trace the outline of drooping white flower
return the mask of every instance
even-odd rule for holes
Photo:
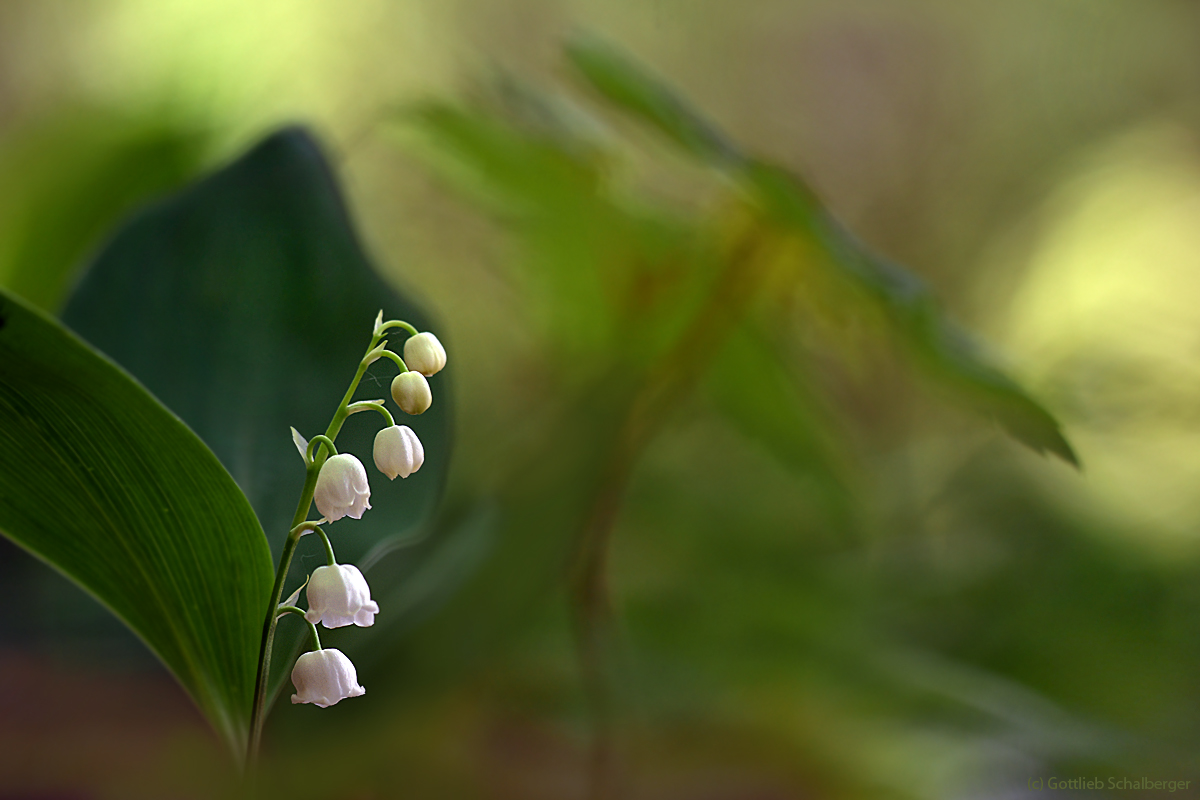
[[[375,464],[379,470],[392,480],[396,477],[406,478],[422,466],[424,458],[423,446],[413,430],[406,426],[394,425],[380,430],[375,437],[373,452]]]
[[[369,507],[370,489],[365,469],[357,458],[349,454],[339,454],[329,458],[322,464],[313,496],[319,512],[331,522],[346,516],[359,520]]]
[[[320,623],[329,629],[353,624],[363,628],[371,626],[379,609],[378,604],[371,600],[369,587],[360,570],[352,564],[337,564],[330,566],[322,566],[313,571],[306,590],[309,609],[304,615],[305,619],[314,625]]]
[[[330,648],[308,652],[298,658],[291,676],[296,692],[291,699],[293,704],[311,703],[323,708],[333,705],[346,698],[365,695],[365,688],[358,684],[355,666],[340,650]]]
[[[420,373],[427,377],[434,375],[445,367],[447,356],[443,346],[434,334],[427,332],[422,332],[411,337],[405,342],[403,350],[403,358],[410,369]]]
[[[391,385],[391,391],[393,399],[402,410],[411,415],[419,415],[428,409],[432,402],[432,394],[426,379],[421,373],[409,370],[396,376]]]

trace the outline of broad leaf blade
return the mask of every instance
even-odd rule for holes
[[[270,555],[250,506],[219,461],[189,429],[125,373],[54,322],[3,293],[4,326],[0,328],[0,446],[7,455],[0,462],[0,531],[84,587],[128,624],[166,664],[237,754],[244,749],[263,618],[271,583]]]

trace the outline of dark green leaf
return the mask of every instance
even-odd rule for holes
[[[397,295],[373,270],[356,237],[332,172],[314,141],[305,132],[292,129],[273,135],[233,164],[129,221],[98,256],[66,308],[64,321],[140,379],[211,447],[248,496],[277,554],[286,534],[305,474],[289,431],[293,425],[307,438],[324,431],[360,360],[378,310],[427,329],[430,319],[411,302]],[[375,545],[418,524],[434,506],[448,466],[450,405],[446,372],[431,379],[435,399],[432,408],[420,417],[397,419],[415,429],[425,448],[425,466],[411,478],[389,482],[371,466],[372,440],[382,421],[376,414],[356,414],[348,420],[338,440],[339,450],[357,455],[370,470],[373,510],[357,521],[346,520],[328,528],[340,561],[353,564]],[[396,367],[384,358],[373,365],[358,392],[360,398],[385,398]],[[303,574],[324,562],[316,542],[303,541],[287,591],[300,583]],[[288,637],[301,626],[280,626]]]
[[[129,376],[55,323],[8,294],[2,294],[4,323],[0,330],[0,445],[7,456],[0,461],[0,530],[78,583],[124,620],[174,673],[237,754],[244,750],[263,617],[272,579],[270,555],[250,505],[217,459],[191,431]]]

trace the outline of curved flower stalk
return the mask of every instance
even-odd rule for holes
[[[409,476],[423,465],[424,449],[414,430],[396,423],[382,400],[352,400],[368,367],[383,357],[394,361],[400,371],[392,383],[392,398],[405,413],[421,414],[433,403],[428,378],[446,366],[446,351],[433,333],[420,333],[409,323],[398,320],[384,321],[380,311],[365,354],[326,431],[307,442],[294,428],[291,433],[304,461],[307,477],[282,551],[264,625],[252,711],[248,755],[251,762],[256,759],[267,709],[267,689],[276,628],[282,615],[303,616],[311,630],[314,648],[299,657],[290,674],[297,690],[291,701],[325,707],[365,693],[352,663],[338,650],[321,648],[316,627],[371,626],[380,610],[361,571],[353,565],[337,563],[331,541],[320,526],[347,518],[358,520],[370,509],[370,488],[364,464],[352,454],[337,452],[335,440],[347,418],[360,411],[377,411],[388,423],[376,436],[373,455],[376,467],[391,479]],[[325,546],[327,565],[315,569],[305,584],[281,604],[286,575],[301,537],[315,531]],[[403,352],[414,361],[412,370],[398,354],[388,349],[386,336],[397,328],[409,335]],[[293,605],[306,588],[307,612]],[[307,519],[314,502],[323,519]]]

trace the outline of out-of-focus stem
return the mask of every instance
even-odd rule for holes
[[[571,585],[577,643],[582,679],[595,724],[588,767],[588,800],[610,800],[622,796],[615,731],[617,721],[609,666],[613,611],[608,580],[608,557],[612,531],[619,515],[622,498],[637,460],[682,398],[703,375],[714,351],[743,314],[747,303],[757,294],[763,276],[757,257],[764,238],[761,230],[752,227],[735,242],[726,258],[725,267],[706,302],[672,349],[648,372],[650,376],[637,393],[616,440],[591,513],[581,534]]]

